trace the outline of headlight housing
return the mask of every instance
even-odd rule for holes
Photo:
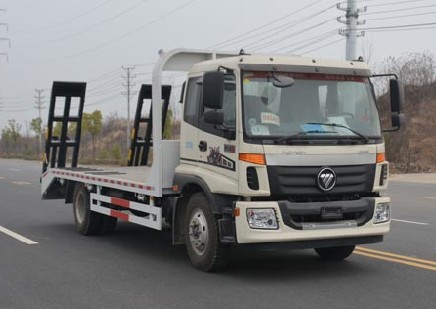
[[[278,229],[278,224],[276,214],[273,208],[249,208],[246,210],[247,220],[250,228],[255,229],[268,229],[272,230],[274,229]]]
[[[374,223],[382,223],[386,222],[390,220],[390,203],[381,203],[376,205],[374,215]]]

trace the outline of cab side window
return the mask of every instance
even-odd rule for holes
[[[194,78],[190,78],[188,82],[186,95],[184,107],[184,121],[196,127],[199,127],[199,112],[200,108],[202,91],[202,87],[200,82],[202,77],[196,77]]]

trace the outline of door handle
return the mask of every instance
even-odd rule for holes
[[[198,144],[199,149],[201,152],[205,152],[207,149],[207,142],[205,141],[200,141],[199,146]]]

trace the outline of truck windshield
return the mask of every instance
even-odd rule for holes
[[[271,139],[277,139],[281,141],[292,140],[292,138],[305,139],[358,139],[368,142],[370,138],[379,139],[381,135],[380,122],[368,77],[357,76],[307,73],[254,72],[243,72],[243,106],[245,135],[250,138]],[[278,87],[276,82],[279,76],[287,76],[293,78],[294,82],[286,87]]]

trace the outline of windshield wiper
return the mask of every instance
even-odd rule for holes
[[[327,126],[334,127],[344,128],[355,134],[357,136],[361,138],[365,143],[366,144],[368,144],[370,140],[369,139],[369,138],[364,135],[363,134],[356,131],[347,126],[341,124],[333,123],[312,122],[306,124],[313,125],[323,125]]]
[[[303,137],[307,135],[306,132],[299,132],[297,133],[292,135],[279,137],[273,141],[278,144],[279,143],[290,141],[301,140],[301,137]]]
[[[293,135],[285,136],[280,137],[274,140],[277,143],[292,141],[300,141],[307,140],[307,138],[306,138],[308,134],[337,134],[337,132],[333,131],[312,130],[311,130],[309,131],[299,132]]]

